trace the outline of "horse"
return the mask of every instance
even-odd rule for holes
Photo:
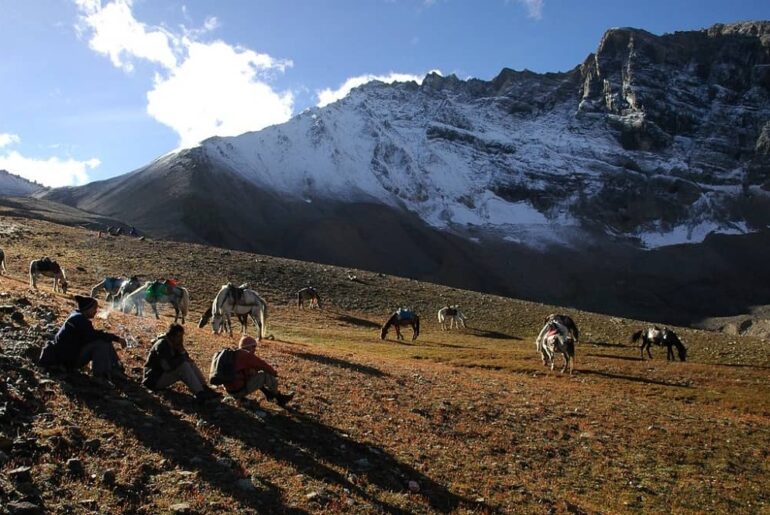
[[[398,341],[404,339],[400,331],[400,326],[411,326],[413,330],[412,342],[419,336],[420,321],[419,316],[412,311],[404,308],[400,308],[391,315],[381,328],[380,338],[383,340],[387,337],[388,329],[394,325]]]
[[[573,339],[575,344],[577,344],[579,340],[579,331],[577,326],[571,317],[567,315],[561,314],[550,314],[544,318],[544,324],[552,321],[556,321],[560,323],[566,327],[569,331]]]
[[[6,275],[7,271],[5,261],[5,256],[4,252],[1,248],[0,251],[0,275]]]
[[[307,300],[309,308],[320,308],[320,297],[317,291],[314,287],[308,287],[300,289],[297,293],[297,305],[299,309],[303,309]]]
[[[547,321],[536,339],[536,349],[541,355],[544,366],[549,366],[552,371],[554,367],[554,356],[557,351],[563,355],[565,363],[561,370],[562,373],[569,368],[569,374],[573,374],[575,353],[575,339],[567,326],[556,319],[552,319]]]
[[[183,325],[187,316],[190,302],[188,290],[182,287],[168,284],[164,284],[159,281],[148,281],[131,293],[127,294],[122,298],[121,307],[122,312],[127,313],[132,307],[135,308],[137,316],[143,316],[143,303],[146,301],[151,305],[156,319],[159,319],[159,314],[157,308],[157,303],[170,303],[174,307],[175,313],[174,324],[180,317]]]
[[[242,332],[246,334],[248,321],[240,316],[250,316],[258,331],[257,340],[264,338],[266,330],[267,302],[255,291],[244,286],[236,287],[230,283],[222,286],[212,302],[211,308],[206,311],[197,325],[202,328],[212,316],[212,328],[216,334],[225,329],[232,338],[232,326],[230,317],[233,313],[238,316],[242,323]]]
[[[631,341],[636,342],[641,339],[640,352],[643,361],[645,348],[650,359],[653,359],[650,349],[653,344],[667,347],[667,361],[675,361],[673,347],[676,347],[679,358],[682,362],[686,361],[687,349],[675,333],[671,330],[667,328],[660,329],[656,325],[646,329],[638,331],[632,334]]]
[[[34,260],[30,262],[29,271],[30,287],[37,289],[36,281],[39,275],[53,278],[53,292],[60,291],[66,295],[68,285],[64,269],[55,261],[50,260],[47,256],[39,260]]]
[[[438,321],[442,330],[446,330],[446,320],[449,319],[449,329],[451,330],[454,323],[455,328],[466,327],[465,322],[466,318],[460,310],[458,305],[444,306],[438,312]]]
[[[97,298],[98,294],[103,290],[107,292],[106,301],[114,303],[120,299],[124,295],[131,293],[141,286],[141,282],[135,275],[129,279],[118,277],[108,277],[93,286],[91,290],[90,297]]]

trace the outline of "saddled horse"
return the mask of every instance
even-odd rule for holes
[[[267,302],[255,291],[244,286],[238,287],[228,284],[221,287],[210,307],[203,315],[197,326],[204,327],[211,317],[213,332],[218,333],[224,329],[232,336],[232,326],[230,318],[234,313],[242,321],[242,332],[246,333],[248,323],[246,317],[250,317],[257,329],[257,340],[264,338],[266,332]]]
[[[413,334],[412,341],[416,340],[419,334],[420,324],[420,320],[418,315],[412,311],[404,308],[400,308],[392,314],[384,324],[381,329],[381,339],[385,339],[391,325],[395,328],[397,339],[402,340],[404,339],[400,331],[400,326],[411,326],[413,330]]]
[[[568,368],[571,375],[573,371],[575,355],[575,339],[566,325],[555,319],[547,321],[536,339],[536,347],[542,358],[544,366],[549,366],[553,370],[555,353],[559,352],[563,355],[565,363],[561,370],[562,374]]]
[[[438,312],[438,321],[442,330],[446,330],[447,326],[446,321],[449,320],[449,325],[448,329],[452,329],[453,323],[455,328],[466,327],[465,322],[466,318],[460,310],[458,305],[444,306]]]
[[[122,296],[131,293],[141,286],[142,282],[135,275],[129,279],[118,277],[107,277],[92,287],[90,296],[94,298],[98,298],[99,293],[103,290],[107,292],[106,301],[114,303],[120,300]]]
[[[30,287],[37,288],[36,282],[39,275],[53,278],[53,292],[60,291],[66,295],[68,285],[64,269],[56,262],[47,257],[41,259],[31,261],[29,269]]]
[[[579,340],[579,331],[577,326],[573,319],[570,316],[562,314],[550,314],[545,317],[544,323],[547,323],[551,321],[556,321],[560,323],[566,327],[569,331],[573,339],[575,344],[577,344]]]
[[[303,309],[306,301],[308,304],[309,308],[320,308],[320,297],[317,291],[314,287],[308,287],[300,289],[297,293],[297,305],[299,309]]]
[[[653,358],[650,349],[652,345],[663,346],[667,347],[667,361],[675,360],[673,347],[677,348],[678,357],[682,362],[686,361],[687,349],[675,333],[671,330],[667,328],[660,329],[656,325],[633,333],[631,340],[633,342],[638,342],[641,338],[640,353],[643,361],[645,348],[650,359]]]
[[[0,251],[0,275],[5,275],[7,272],[5,260],[5,256],[4,252],[1,248]]]
[[[122,299],[121,308],[124,313],[129,312],[134,307],[138,316],[143,316],[143,305],[145,301],[150,304],[152,308],[156,319],[159,319],[159,314],[157,308],[157,303],[170,303],[174,307],[175,313],[174,323],[181,317],[182,324],[184,324],[187,316],[190,302],[188,290],[177,285],[165,284],[159,281],[148,281],[131,293],[127,294]]]

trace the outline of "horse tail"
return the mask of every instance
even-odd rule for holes
[[[297,307],[300,308],[301,308],[303,304],[302,301],[302,294],[300,290],[298,293],[297,291]]]
[[[205,312],[204,312],[199,321],[198,326],[199,328],[203,328],[208,322],[210,319],[212,315],[212,308],[210,305]]]
[[[262,308],[259,313],[260,319],[260,339],[264,338],[266,333],[266,321],[268,308],[267,303],[263,301],[262,303]]]
[[[644,331],[643,330],[639,330],[632,334],[631,338],[631,342],[636,342],[641,338]]]
[[[443,308],[438,311],[437,316],[439,324],[443,323]]]
[[[91,290],[90,295],[91,297],[96,298],[101,288],[105,287],[105,280],[102,280],[102,281],[93,286]]]
[[[180,301],[180,308],[182,315],[183,323],[186,318],[188,313],[189,307],[190,302],[189,293],[187,289],[183,287],[179,287],[182,293]]]

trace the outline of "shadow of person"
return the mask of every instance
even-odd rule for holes
[[[187,471],[197,471],[197,476],[233,501],[233,511],[242,511],[248,508],[281,513],[303,514],[308,512],[285,506],[282,501],[282,490],[271,482],[260,479],[254,488],[244,488],[242,481],[245,473],[236,461],[220,452],[191,425],[173,414],[157,397],[132,381],[119,382],[118,388],[127,396],[109,395],[86,379],[68,376],[65,381],[75,387],[69,393],[97,417],[111,422],[127,430],[145,447],[160,454],[172,464]],[[169,397],[190,412],[206,412],[212,409],[211,405],[197,407],[192,396],[179,394],[169,390]],[[125,497],[127,511],[134,511],[140,507],[138,498]],[[233,465],[222,464],[221,458],[228,458]],[[144,466],[145,472],[152,474],[152,466]],[[129,505],[132,501],[138,504]]]
[[[326,483],[332,483],[355,494],[377,509],[389,513],[412,513],[407,510],[389,503],[365,486],[368,482],[383,491],[401,493],[408,492],[411,480],[419,484],[419,495],[433,510],[447,512],[463,507],[470,509],[493,511],[489,506],[474,502],[452,492],[444,486],[410,466],[399,461],[383,449],[372,444],[357,441],[335,429],[294,410],[266,415],[264,422],[248,411],[224,402],[219,410],[201,412],[201,418],[219,429],[222,434],[241,441],[245,445],[289,464],[304,474]],[[346,471],[340,472],[326,463]]]

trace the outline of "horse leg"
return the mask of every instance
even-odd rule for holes
[[[159,313],[157,307],[157,303],[151,303],[151,306],[154,313],[156,319],[159,320]]]

